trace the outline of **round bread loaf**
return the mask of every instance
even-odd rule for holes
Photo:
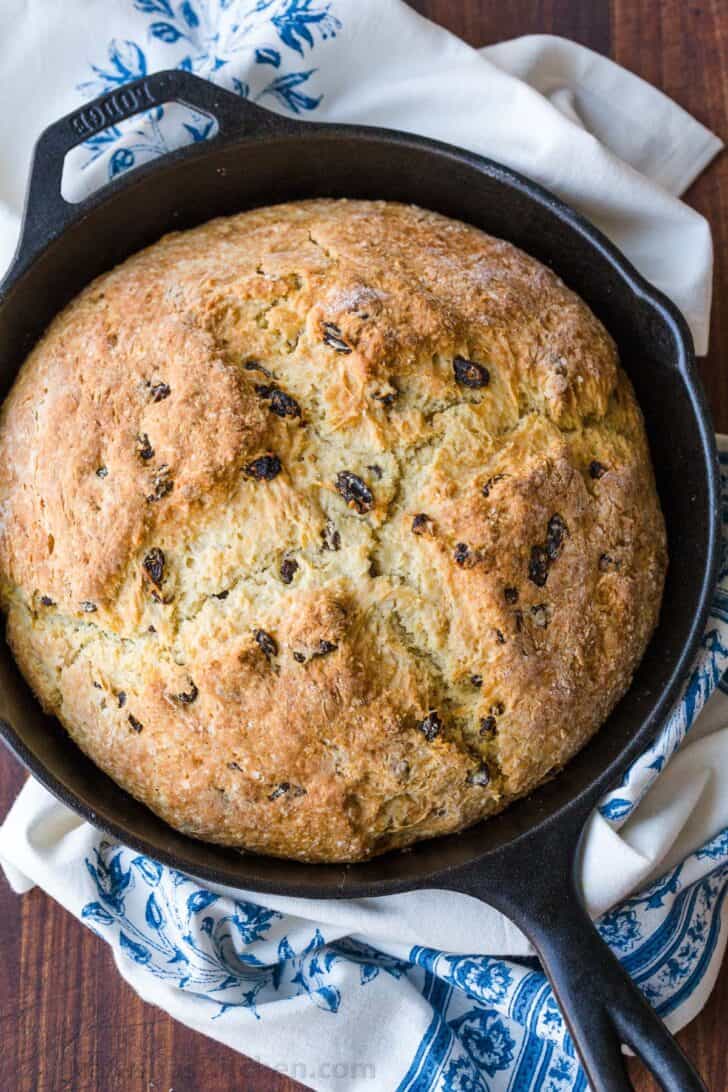
[[[0,571],[11,648],[40,701],[102,770],[174,826],[200,839],[308,861],[350,861],[464,827],[497,811],[558,770],[594,733],[626,690],[658,618],[666,563],[665,535],[641,415],[609,335],[582,301],[549,270],[506,242],[420,208],[380,202],[311,200],[251,211],[169,236],[92,283],[56,318],[21,370],[0,418]]]

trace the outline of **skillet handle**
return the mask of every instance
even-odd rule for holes
[[[628,1045],[641,1059],[666,1092],[705,1092],[705,1085],[675,1040],[594,927],[573,885],[568,884],[557,905],[546,906],[531,936],[575,1042],[592,1087],[597,1092],[620,1092],[632,1088],[621,1049],[621,1043]]]
[[[575,875],[573,850],[566,855],[563,844],[553,847],[560,835],[555,834],[541,846],[538,857],[528,853],[528,860],[540,862],[537,868],[524,866],[523,845],[520,855],[507,855],[498,865],[497,874],[486,877],[473,868],[451,886],[481,899],[505,913],[519,926],[535,946],[594,1092],[627,1092],[632,1089],[620,1044],[627,1044],[640,1058],[666,1092],[706,1092],[705,1085],[685,1054],[597,931],[583,905]]]
[[[68,223],[80,216],[93,196],[79,203],[69,203],[62,197],[61,184],[65,157],[73,148],[110,126],[168,102],[180,102],[209,115],[217,121],[218,131],[213,140],[235,133],[281,132],[292,125],[288,120],[210,82],[181,69],[159,71],[129,83],[112,92],[101,96],[55,122],[43,131],[34,149],[16,263],[28,261],[64,230]]]

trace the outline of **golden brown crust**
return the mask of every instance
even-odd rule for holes
[[[627,687],[657,620],[666,564],[665,536],[640,413],[608,334],[582,302],[548,270],[510,245],[462,224],[413,207],[362,201],[308,201],[249,212],[166,238],[91,284],[55,321],[23,367],[0,418],[0,566],[11,647],[39,697],[99,766],[173,825],[205,839],[308,860],[351,860],[462,827],[505,806],[566,762],[600,725]]]

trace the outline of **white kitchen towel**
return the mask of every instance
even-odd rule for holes
[[[583,47],[548,37],[530,37],[476,51],[393,0],[102,0],[4,0],[0,11],[0,245],[0,269],[11,257],[33,141],[43,126],[89,97],[160,68],[181,65],[272,108],[301,117],[387,125],[450,141],[502,160],[551,187],[595,221],[687,314],[700,352],[707,344],[712,253],[709,228],[678,196],[720,148],[719,140],[652,87]],[[8,879],[20,893],[37,883],[109,942],[121,972],[140,994],[191,1026],[317,1088],[497,1089],[566,1091],[585,1084],[544,976],[526,961],[531,950],[517,928],[474,900],[434,891],[352,902],[309,902],[212,889],[105,839],[29,781],[0,830],[0,850]],[[695,671],[654,746],[637,762],[592,820],[584,858],[584,891],[602,932],[673,1029],[683,1025],[705,1003],[726,944],[722,905],[728,886],[728,705],[719,690],[695,721],[728,664],[728,561]],[[63,191],[75,200],[110,178],[185,141],[206,139],[210,120],[176,106],[110,129],[70,155]]]

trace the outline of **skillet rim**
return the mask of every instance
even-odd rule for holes
[[[617,247],[582,215],[538,183],[496,161],[446,143],[394,130],[367,126],[293,122],[247,103],[245,109],[269,119],[270,130],[261,134],[248,131],[218,134],[203,144],[184,147],[148,163],[106,185],[71,210],[66,223],[46,234],[42,246],[33,248],[28,189],[18,248],[0,287],[0,308],[12,307],[13,295],[36,264],[47,259],[50,251],[66,233],[121,195],[138,191],[152,174],[172,173],[186,161],[210,159],[244,147],[317,137],[337,142],[344,138],[413,148],[464,165],[493,178],[550,213],[606,260],[637,302],[647,305],[668,331],[676,350],[676,366],[697,424],[695,444],[705,478],[707,511],[702,578],[687,639],[669,658],[670,674],[646,717],[615,756],[574,795],[503,843],[467,854],[465,860],[450,866],[425,868],[412,877],[368,875],[382,862],[398,858],[397,850],[354,864],[315,864],[246,853],[231,858],[230,866],[193,864],[144,837],[129,832],[122,819],[101,815],[66,787],[32,750],[11,723],[0,718],[0,733],[6,745],[43,786],[77,814],[114,839],[165,864],[221,886],[248,887],[260,892],[309,897],[364,897],[447,883],[447,876],[484,863],[536,836],[580,825],[601,796],[651,740],[682,685],[702,637],[717,576],[721,540],[719,467],[711,417],[694,361],[691,336],[681,312],[639,273]],[[498,820],[497,815],[459,833],[418,843],[407,852],[410,858],[469,835]],[[256,871],[256,862],[264,868],[299,873],[300,879],[276,881]],[[223,847],[193,839],[169,827],[174,835],[219,852]],[[564,776],[578,755],[556,775],[555,782]],[[514,801],[503,814],[511,814],[523,801]],[[539,786],[525,799],[534,800],[545,787]]]

